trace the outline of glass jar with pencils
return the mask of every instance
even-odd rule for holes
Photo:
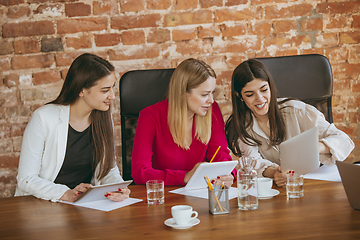
[[[240,169],[238,171],[237,176],[238,198],[238,205],[239,209],[244,210],[254,210],[258,208],[258,186],[257,173],[255,170],[256,163],[256,159],[247,157],[241,157],[239,160]]]

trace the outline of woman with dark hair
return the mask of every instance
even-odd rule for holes
[[[132,161],[132,176],[136,184],[145,184],[147,180],[155,179],[164,180],[164,185],[183,185],[187,183],[201,162],[209,161],[220,145],[221,147],[213,161],[231,161],[224,131],[224,122],[220,109],[213,96],[216,85],[216,76],[214,70],[204,62],[196,59],[187,59],[180,63],[173,73],[169,85],[167,99],[141,110],[139,117],[133,146]],[[221,176],[211,181],[216,184],[224,183],[229,187],[233,182],[233,175]]]
[[[258,159],[257,171],[266,177],[272,177],[278,186],[284,185],[286,180],[286,173],[281,173],[279,167],[279,144],[317,125],[319,133],[319,146],[320,162],[326,165],[334,165],[336,160],[343,161],[350,153],[354,147],[354,143],[347,135],[325,120],[324,115],[314,107],[294,99],[278,99],[276,96],[276,88],[270,73],[264,64],[254,59],[250,59],[240,64],[233,72],[231,90],[233,113],[228,120],[226,124],[226,134],[229,146],[235,155],[239,157],[244,156],[253,157]]]
[[[107,61],[95,55],[86,53],[81,55],[74,60],[68,72],[59,96],[53,101],[41,107],[34,112],[25,130],[23,138],[18,171],[16,196],[29,195],[48,200],[55,201],[63,200],[72,202],[92,185],[96,185],[123,182],[116,164],[115,159],[114,133],[110,107],[110,102],[115,99],[113,87],[116,81],[114,67]],[[114,201],[121,201],[129,197],[130,189],[119,189],[119,193],[111,192],[104,195]]]

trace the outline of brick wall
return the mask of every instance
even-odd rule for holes
[[[229,83],[232,71],[240,62],[250,57],[277,56],[316,53],[322,54],[328,57],[333,67],[334,83],[333,113],[336,126],[349,134],[356,144],[356,148],[348,161],[360,160],[359,124],[360,86],[360,1],[314,0],[110,0],[54,0],[50,1],[38,0],[0,0],[0,190],[0,196],[11,196],[14,192],[22,135],[30,116],[35,109],[57,96],[68,68],[75,57],[84,52],[91,52],[106,58],[115,65],[118,78],[127,70],[176,67],[179,62],[190,57],[201,59],[210,64],[218,74],[216,97],[226,119],[231,112]],[[120,145],[120,133],[119,102],[115,101],[112,107],[116,128],[116,142],[119,158],[121,154]]]

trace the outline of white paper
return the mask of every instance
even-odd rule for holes
[[[208,190],[207,188],[203,188],[187,190],[183,187],[184,188],[179,188],[168,192],[172,193],[184,195],[201,198],[208,199]],[[231,187],[230,187],[228,191],[229,193],[229,200],[237,197],[238,193],[238,192],[237,188]]]
[[[78,202],[73,203],[65,201],[61,201],[59,202],[77,206],[89,208],[97,210],[105,211],[109,211],[123,207],[143,201],[142,199],[129,198],[124,200],[125,201],[117,202],[116,202],[106,198],[106,199],[89,202],[83,203],[76,203]]]
[[[336,165],[329,166],[323,165],[311,173],[306,174],[305,173],[304,178],[309,179],[321,180],[330,181],[341,182],[341,178],[337,168]]]

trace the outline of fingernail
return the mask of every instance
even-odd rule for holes
[[[215,180],[211,180],[211,183],[214,184],[215,182]]]
[[[80,195],[82,193],[78,192],[77,191],[77,195]]]
[[[120,187],[118,190],[120,193],[122,191]]]
[[[220,179],[219,175],[218,177],[217,175],[217,179]]]

